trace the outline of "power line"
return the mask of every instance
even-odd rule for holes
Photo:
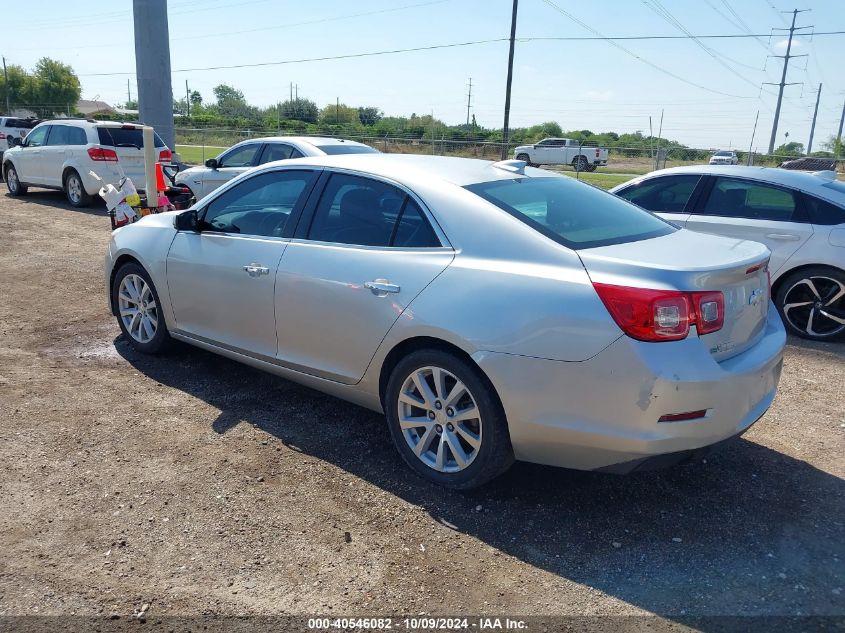
[[[562,8],[550,0],[544,0],[545,3],[572,21],[578,24],[598,37],[604,38],[608,43],[632,57],[660,72],[677,80],[700,89],[710,92],[727,96],[739,97],[740,96],[710,88],[689,80],[643,58],[620,44],[616,41],[605,36],[600,32]]]

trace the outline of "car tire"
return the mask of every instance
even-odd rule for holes
[[[111,290],[112,303],[121,331],[133,348],[145,354],[156,354],[164,351],[173,343],[167,328],[158,294],[148,272],[137,263],[128,263],[121,266],[114,278]]]
[[[520,160],[525,162],[527,166],[532,167],[538,167],[540,166],[536,164],[531,162],[530,159],[529,155],[524,153],[521,153],[515,157],[518,160]]]
[[[392,371],[384,395],[386,417],[393,442],[405,462],[420,476],[430,482],[452,489],[469,489],[479,487],[505,472],[514,461],[506,417],[493,386],[479,370],[469,362],[449,352],[433,349],[414,352],[401,360]],[[428,387],[428,396],[421,400],[423,383]],[[436,386],[435,376],[440,376],[440,387]]]
[[[585,156],[579,155],[574,158],[572,162],[572,168],[580,172],[587,171],[588,162]]]
[[[78,208],[91,205],[92,197],[85,190],[82,180],[78,173],[74,170],[69,170],[65,176],[63,184],[65,194],[68,201],[71,205]]]
[[[792,334],[809,340],[822,341],[839,340],[845,338],[845,271],[825,266],[815,266],[792,273],[779,283],[775,299],[775,303],[787,330]]]
[[[597,169],[595,164],[587,163],[586,167],[585,165],[584,171],[589,172],[593,172]]]
[[[4,172],[4,178],[10,195],[14,197],[22,196],[26,194],[28,190],[27,186],[22,184],[19,179],[16,169],[13,165],[8,164]]]

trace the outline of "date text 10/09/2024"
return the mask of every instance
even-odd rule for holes
[[[524,620],[498,617],[459,618],[426,617],[389,618],[309,618],[307,624],[309,629],[317,631],[324,630],[343,630],[347,631],[356,629],[373,631],[396,630],[413,630],[525,630],[529,627]]]

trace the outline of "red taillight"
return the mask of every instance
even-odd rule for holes
[[[160,152],[159,157],[159,162],[170,162],[172,159],[172,151],[166,148]]]
[[[695,312],[695,323],[698,334],[701,335],[717,331],[723,327],[725,314],[724,297],[723,292],[695,292],[691,294]]]
[[[0,140],[4,140],[6,138],[6,134],[2,132],[0,132]]]
[[[595,157],[598,158],[600,157],[600,150],[601,149],[597,148],[595,150]]]
[[[116,151],[110,149],[94,147],[87,150],[88,155],[92,160],[100,162],[118,162],[118,157]]]
[[[655,342],[686,339],[692,325],[696,325],[698,334],[704,334],[720,330],[724,323],[724,295],[720,292],[688,292],[645,289],[594,283],[596,291],[617,324],[627,335],[638,340]]]

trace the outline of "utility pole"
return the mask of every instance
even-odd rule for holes
[[[469,126],[470,120],[470,109],[471,105],[472,87],[472,80],[473,79],[469,78],[469,85],[467,107],[467,114],[466,125]]]
[[[6,101],[6,114],[11,116],[10,103],[10,90],[8,80],[7,70],[6,66],[5,57],[2,58],[3,63],[4,79],[4,85]],[[840,136],[841,134],[841,128],[842,126],[840,122]]]
[[[819,85],[812,123],[806,153],[809,156],[812,150],[813,139],[820,99],[820,96],[822,88],[821,82]]]
[[[513,0],[512,15],[512,22],[511,26],[507,76],[506,85],[505,107],[504,112],[503,139],[501,158],[503,160],[507,159],[509,140],[509,120],[511,96],[512,77],[516,27],[518,6],[518,0]]]
[[[752,151],[754,139],[756,133],[756,129],[759,117],[759,108],[755,117],[755,121],[753,129],[749,146],[749,151],[747,161],[747,165],[750,166],[752,165]]]
[[[298,102],[298,84],[295,84],[295,98]]]
[[[340,124],[339,123],[339,97],[337,97],[336,102],[336,125]]]
[[[130,80],[131,79],[127,78],[127,108],[128,108],[131,101]]]
[[[190,117],[190,109],[191,105],[190,92],[187,78],[185,83],[186,87],[186,101],[187,115],[189,119]]]
[[[290,101],[293,101],[293,82],[290,82]]]
[[[843,123],[845,123],[845,103],[843,103],[843,108],[838,129],[837,138],[839,143],[841,153],[842,139],[843,127]]]
[[[135,52],[139,108],[139,120],[145,124],[153,127],[168,147],[175,149],[175,135],[173,117],[173,97],[170,56],[170,45],[167,6],[167,0],[133,0]]]
[[[784,89],[786,85],[795,85],[786,83],[787,70],[790,58],[795,57],[790,55],[794,31],[808,28],[812,28],[808,26],[800,27],[796,27],[795,24],[798,13],[806,11],[796,9],[792,11],[793,16],[791,25],[788,30],[789,36],[787,48],[785,56],[775,56],[784,58],[784,62],[781,80],[779,84],[769,84],[779,86],[779,91],[769,146],[768,151],[769,155],[773,153],[777,135],[777,131],[782,103]],[[786,30],[788,29],[773,29],[776,30]]]

